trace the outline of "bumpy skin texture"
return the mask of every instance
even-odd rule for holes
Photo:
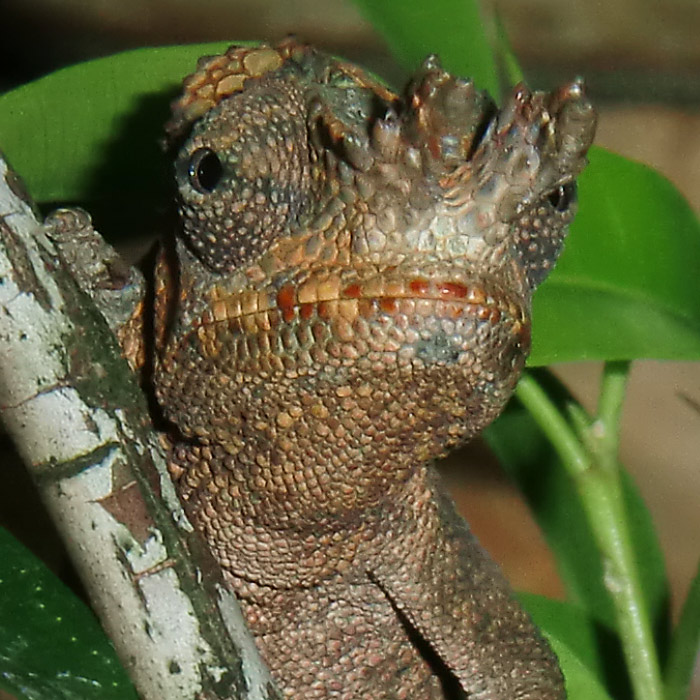
[[[579,82],[545,95],[517,86],[500,111],[469,82],[444,73],[435,57],[428,58],[400,98],[357,68],[289,40],[276,47],[232,48],[223,56],[204,58],[189,78],[167,130],[174,148],[182,230],[156,268],[153,379],[158,404],[173,428],[172,468],[181,496],[240,600],[248,623],[274,675],[289,698],[395,698],[552,699],[565,697],[562,677],[550,648],[515,601],[501,573],[456,514],[428,462],[477,433],[501,411],[517,380],[529,349],[531,293],[554,264],[574,209],[574,179],[583,167],[596,120]],[[136,359],[133,327],[122,334],[126,349]]]

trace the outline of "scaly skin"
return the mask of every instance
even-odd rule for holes
[[[172,469],[182,498],[241,601],[247,621],[271,670],[288,698],[395,698],[550,699],[566,697],[555,655],[512,596],[505,579],[456,514],[428,462],[479,432],[500,412],[515,386],[529,349],[531,293],[554,264],[573,213],[575,176],[583,169],[596,118],[579,82],[548,95],[517,86],[500,111],[469,82],[451,77],[430,57],[400,98],[355,67],[288,40],[276,47],[232,48],[223,56],[202,59],[176,105],[168,131],[174,149],[182,231],[156,265],[153,379],[158,404],[173,427]],[[122,333],[126,350],[136,362],[135,327]]]

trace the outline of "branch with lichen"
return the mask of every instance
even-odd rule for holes
[[[183,512],[169,478],[163,450],[149,420],[145,399],[121,354],[107,318],[98,309],[119,311],[118,298],[127,305],[140,293],[140,279],[127,270],[121,289],[93,283],[117,256],[93,229],[85,213],[63,211],[48,229],[39,222],[16,174],[0,159],[0,418],[18,449],[60,531],[97,612],[143,700],[193,700],[262,700],[279,697],[245,627],[238,605]],[[93,278],[88,285],[68,272],[72,261]],[[84,256],[87,250],[92,268],[83,260],[65,260]]]

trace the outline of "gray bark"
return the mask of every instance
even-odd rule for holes
[[[119,322],[140,292],[140,279],[130,271],[123,289],[99,285],[100,272],[117,257],[92,229],[85,215],[63,215],[79,225],[60,232],[62,257],[36,217],[17,177],[0,157],[0,416],[32,475],[62,535],[99,616],[143,700],[260,700],[279,697],[255,649],[235,600],[182,510],[167,472],[163,448],[151,426],[144,397],[120,352],[111,328]],[[69,268],[86,271],[77,283]],[[114,311],[106,320],[97,308]]]

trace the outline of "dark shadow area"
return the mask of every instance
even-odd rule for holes
[[[467,695],[462,689],[457,679],[425,638],[415,629],[402,611],[397,608],[392,601],[391,601],[398,618],[408,635],[414,645],[440,681],[445,700],[467,700]]]
[[[163,136],[163,127],[169,116],[171,102],[177,95],[179,87],[169,91],[141,96],[132,112],[125,115],[112,137],[104,146],[100,164],[92,173],[87,173],[85,179],[91,183],[84,200],[77,204],[88,210],[98,231],[115,247],[134,246],[143,254],[155,238],[172,229],[175,222],[173,207],[173,182],[170,156],[161,144]]]
[[[370,577],[381,590],[386,597],[411,642],[428,665],[441,684],[445,700],[467,700],[467,695],[462,689],[458,680],[430,644],[413,625],[406,615],[398,606],[387,590],[370,573]]]
[[[37,490],[11,440],[0,432],[0,459],[3,471],[3,486],[0,490],[0,527],[4,528],[38,558],[65,584],[83,600],[87,602],[87,596],[75,570],[72,565],[65,547],[41,499]]]

